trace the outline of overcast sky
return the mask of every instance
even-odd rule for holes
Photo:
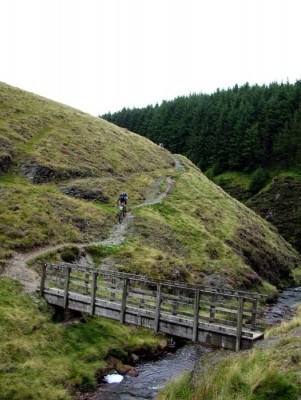
[[[218,88],[227,88],[248,83],[268,84],[274,81],[292,83],[301,78],[301,0],[0,0],[0,81],[63,103],[94,115],[117,111],[125,107],[142,107],[192,93],[212,93]]]

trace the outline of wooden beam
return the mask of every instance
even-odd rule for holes
[[[92,278],[91,299],[91,309],[90,314],[93,315],[94,315],[95,309],[95,303],[97,287],[97,280],[98,274],[97,272],[93,272],[92,274]]]
[[[252,329],[254,329],[255,331],[256,327],[257,313],[258,300],[256,297],[253,301],[253,303],[252,318],[251,323]]]
[[[199,309],[200,293],[199,289],[196,289],[195,294],[195,298],[194,313],[193,326],[192,341],[195,342],[197,341],[198,331],[199,313]]]
[[[113,276],[111,279],[110,289],[111,293],[110,300],[113,301],[115,300],[116,295],[115,291],[116,285],[116,278]]]
[[[157,284],[157,288],[156,303],[155,315],[154,326],[154,331],[157,332],[158,332],[159,328],[160,316],[160,310],[162,298],[162,292],[161,294],[162,286],[161,284]]]
[[[212,296],[210,306],[210,320],[213,322],[215,318],[215,303],[217,299],[217,296],[215,292],[213,295],[212,293]]]
[[[89,281],[90,275],[89,273],[85,273],[84,293],[86,296],[88,293]]]
[[[66,309],[68,306],[68,301],[69,285],[70,281],[71,267],[67,267],[65,273],[65,277],[64,294],[64,300],[63,307]]]
[[[42,269],[41,275],[40,290],[40,295],[43,296],[44,294],[45,288],[46,272],[47,264],[43,264]]]
[[[237,319],[236,338],[236,345],[235,350],[238,352],[240,350],[241,346],[242,326],[243,322],[243,316],[244,298],[242,297],[239,298],[238,309]]]
[[[127,293],[128,287],[128,278],[125,278],[123,282],[123,285],[122,300],[120,314],[120,322],[123,323],[124,323],[125,312],[126,308]]]

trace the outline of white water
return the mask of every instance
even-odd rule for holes
[[[111,373],[113,374],[109,374],[104,377],[104,381],[108,383],[108,384],[119,383],[123,380],[123,376],[119,374],[115,373]]]

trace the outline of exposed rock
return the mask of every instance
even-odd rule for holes
[[[28,161],[24,164],[20,165],[21,170],[25,176],[30,182],[38,184],[39,183],[43,183],[48,182],[54,179],[55,177],[55,172],[54,170],[44,166],[39,165],[36,161],[32,160],[29,160],[31,161]]]
[[[59,187],[59,190],[63,193],[70,196],[87,200],[95,201],[103,203],[109,203],[109,198],[103,194],[102,190],[98,188],[92,189],[81,188],[77,186],[72,186],[68,187]]]
[[[137,368],[131,367],[131,369],[130,367],[126,373],[126,375],[133,377],[137,377],[139,374],[139,372],[135,369]]]
[[[27,161],[19,166],[19,167],[27,179],[31,182],[35,184],[45,183],[51,181],[55,179],[67,179],[83,177],[91,174],[86,171],[83,171],[75,169],[69,170],[56,170],[48,166],[43,166],[38,164],[36,160],[27,160]]]
[[[11,165],[12,161],[11,155],[7,153],[0,153],[0,173],[2,173],[7,172]]]

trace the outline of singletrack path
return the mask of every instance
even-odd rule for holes
[[[27,266],[27,263],[37,257],[49,252],[57,250],[66,246],[74,246],[81,248],[92,245],[105,245],[103,246],[117,245],[121,244],[125,239],[129,226],[135,217],[129,210],[122,224],[118,223],[112,227],[109,236],[105,239],[101,241],[80,244],[78,243],[64,243],[57,245],[43,247],[24,253],[16,253],[8,262],[2,276],[9,277],[20,281],[25,292],[32,292],[36,290],[40,282],[40,278],[37,272]],[[172,189],[175,182],[174,178],[166,177],[167,184],[163,192],[159,192],[160,186],[164,183],[165,179],[164,178],[158,179],[152,186],[143,204],[131,207],[132,210],[139,207],[150,205],[162,202],[165,197]],[[175,159],[176,166],[178,165],[179,161]]]

